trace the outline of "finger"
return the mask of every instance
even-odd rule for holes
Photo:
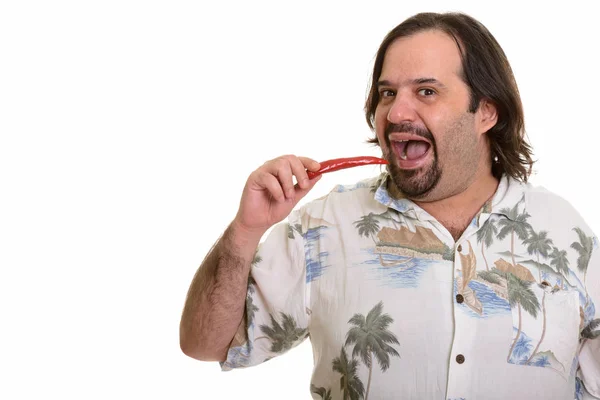
[[[296,178],[299,187],[303,189],[307,188],[309,184],[309,180],[305,166],[301,160],[297,157],[291,157],[289,159],[293,174]]]
[[[296,200],[299,201],[307,194],[311,191],[316,184],[322,177],[322,175],[319,175],[314,178],[308,181],[307,186],[304,188],[300,187],[296,184],[295,190]]]
[[[299,160],[303,163],[304,167],[310,171],[318,171],[320,168],[320,163],[310,158],[306,157],[298,157]]]
[[[282,157],[273,161],[268,167],[269,170],[278,180],[286,198],[293,198],[295,194],[294,185],[292,174],[292,170],[290,162],[287,157]]]
[[[285,200],[284,193],[279,181],[273,174],[266,171],[264,171],[259,174],[257,181],[257,184],[267,190],[270,195],[275,199],[280,202]]]

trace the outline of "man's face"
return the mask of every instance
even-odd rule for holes
[[[478,121],[479,112],[469,113],[469,89],[461,78],[462,65],[458,46],[451,37],[440,31],[430,30],[396,40],[389,46],[385,55],[382,71],[378,81],[379,102],[375,114],[375,130],[385,158],[389,161],[389,170],[394,183],[402,193],[410,198],[423,201],[433,201],[443,199],[462,192],[474,182],[482,155],[488,145],[484,138],[484,131]]]

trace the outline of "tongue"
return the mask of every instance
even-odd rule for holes
[[[410,140],[407,144],[405,150],[404,149],[407,159],[412,160],[416,159],[424,155],[430,146],[427,142]]]

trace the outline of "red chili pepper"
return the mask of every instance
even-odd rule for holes
[[[358,166],[374,164],[388,164],[387,160],[380,158],[368,156],[360,156],[362,157],[342,158],[334,159],[325,161],[320,163],[321,168],[317,172],[307,171],[308,177],[310,179],[312,179],[320,174],[339,170]]]

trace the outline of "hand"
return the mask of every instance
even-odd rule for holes
[[[321,175],[312,179],[308,178],[306,170],[317,171],[320,167],[319,163],[309,158],[287,155],[269,161],[250,174],[243,191],[238,212],[232,225],[248,233],[253,233],[260,236],[272,226],[287,217],[297,204],[314,186],[320,180]],[[292,182],[295,176],[297,183]]]

